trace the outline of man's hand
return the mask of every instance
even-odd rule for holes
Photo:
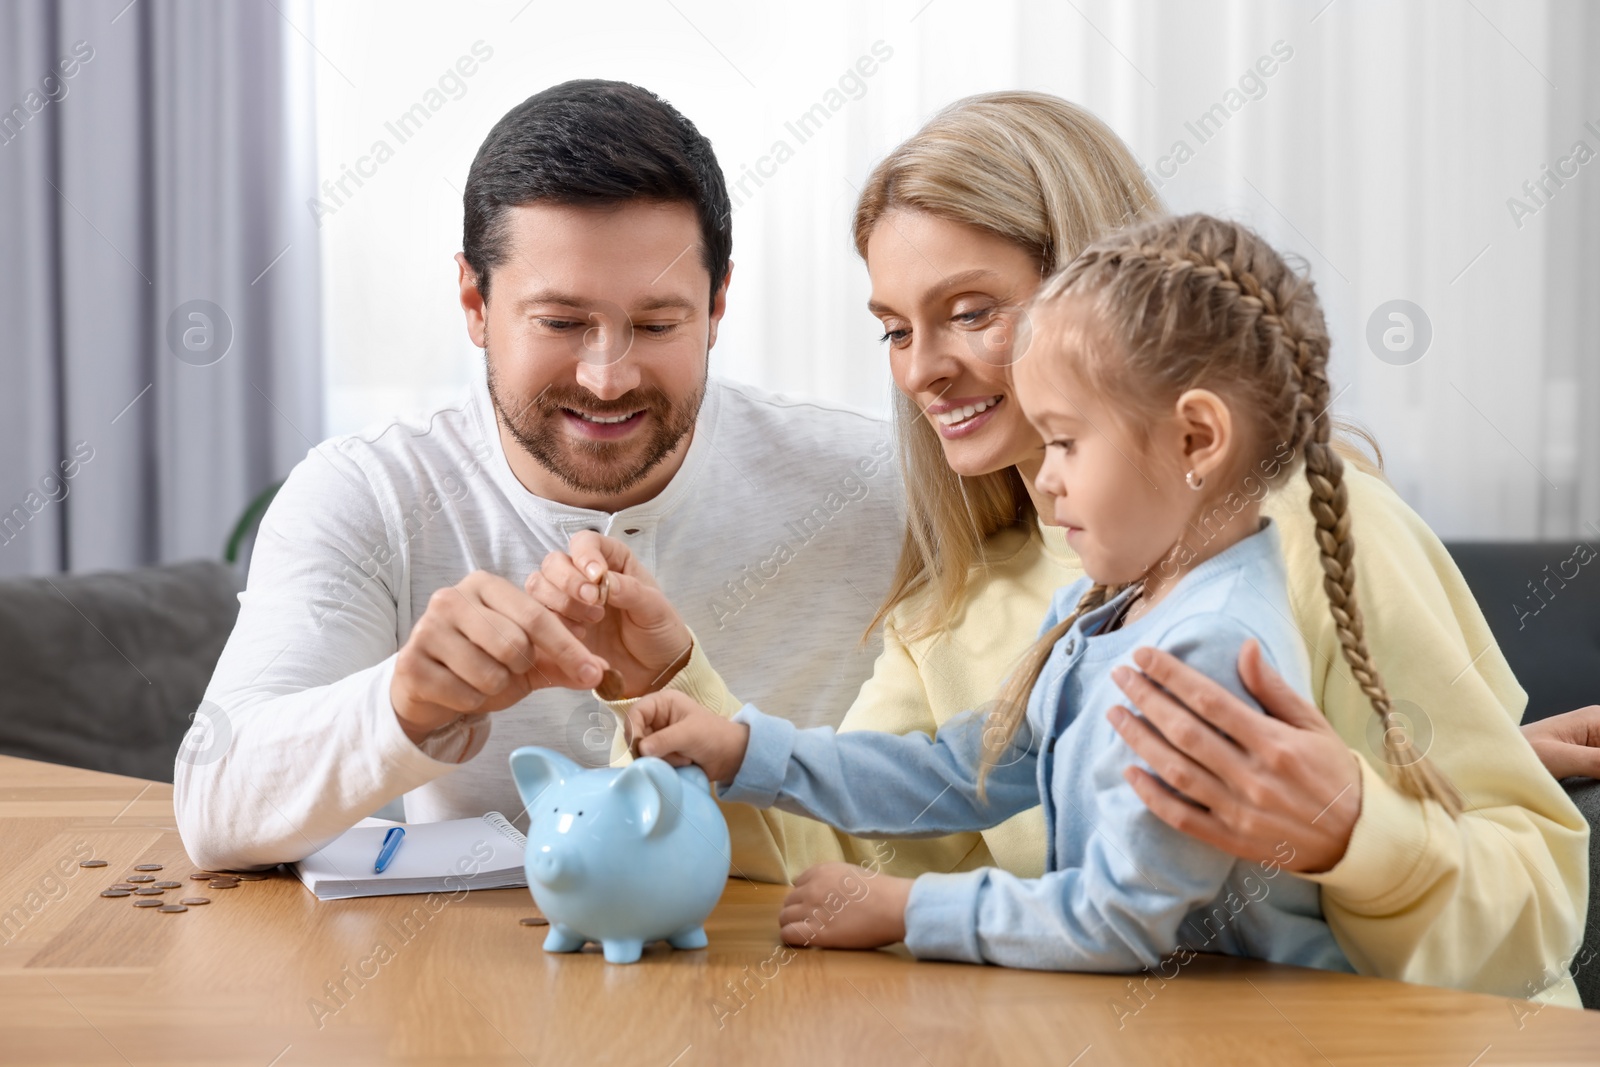
[[[868,949],[896,943],[906,937],[905,912],[914,880],[869,872],[854,864],[835,862],[811,866],[795,880],[794,887],[783,902],[779,918],[782,939],[788,944],[851,949]]]
[[[584,689],[598,684],[607,663],[586,648],[553,613],[505,578],[478,570],[456,585],[435,591],[397,656],[391,691],[392,706],[407,736],[415,742],[464,713],[471,715],[504,710],[537,689],[549,687]]]
[[[643,697],[628,709],[626,721],[632,751],[641,756],[656,756],[675,766],[698,764],[712,782],[724,784],[731,782],[742,765],[748,743],[749,727],[720,717],[680,692],[665,690]]]
[[[1600,705],[1593,705],[1524,724],[1520,729],[1548,771],[1558,779],[1573,776],[1600,777]]]
[[[689,630],[649,573],[623,542],[587,530],[573,536],[567,552],[549,552],[540,569],[529,576],[525,588],[532,597],[567,621],[568,627],[592,651],[621,675],[621,690],[602,694],[609,699],[635,697],[658,690],[687,663],[692,646]]]

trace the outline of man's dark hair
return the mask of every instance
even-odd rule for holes
[[[530,97],[500,119],[481,146],[470,169],[465,190],[463,252],[484,298],[488,299],[490,271],[506,257],[506,209],[539,201],[582,206],[618,203],[638,198],[692,204],[700,220],[703,262],[710,275],[712,299],[727,273],[731,249],[731,207],[723,176],[709,141],[676,109],[647,90],[625,82],[581,78],[556,85]]]

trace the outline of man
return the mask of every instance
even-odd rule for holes
[[[526,825],[506,761],[512,748],[537,743],[596,766],[607,761],[615,719],[590,693],[606,667],[619,671],[623,696],[645,692],[660,672],[627,656],[626,641],[589,638],[597,656],[530,595],[524,583],[579,530],[617,537],[638,562],[615,575],[612,606],[627,616],[633,581],[655,578],[736,690],[779,707],[778,694],[811,693],[795,718],[803,727],[834,721],[868,675],[877,648],[859,637],[884,592],[896,553],[900,493],[884,424],[829,405],[786,400],[706,376],[731,277],[731,211],[722,175],[708,141],[676,109],[627,83],[575,80],[537,94],[505,115],[481,146],[467,180],[459,297],[472,341],[485,351],[486,377],[462,404],[320,444],[292,471],[261,526],[238,622],[220,659],[195,729],[209,734],[204,745],[179,751],[174,799],[185,848],[202,867],[244,868],[300,859],[402,793],[412,822],[464,817],[497,808]],[[652,619],[635,617],[631,632],[647,633]]]

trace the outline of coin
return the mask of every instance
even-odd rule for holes
[[[124,897],[132,894],[129,890],[119,889],[113,888],[102,891],[99,896],[106,897]]]
[[[133,891],[134,895],[146,896],[159,895],[165,892],[164,889],[148,886],[137,889]]]
[[[622,674],[613,668],[607,668],[603,673],[601,682],[595,689],[596,694],[603,700],[616,700],[621,698],[625,688],[625,684]]]
[[[135,865],[134,869],[141,872],[156,871],[163,869],[163,865],[151,863],[149,864],[143,864]]]
[[[193,880],[208,880],[219,876],[212,872],[198,871],[190,874],[188,877]]]
[[[134,884],[125,882],[119,882],[107,887],[111,889],[131,891],[138,887]]]
[[[108,861],[101,859],[89,859],[79,863],[80,868],[93,868],[104,867],[108,865]]]
[[[203,905],[211,903],[210,898],[202,897],[191,897],[189,898],[184,898],[179,902],[185,905],[192,906]]]
[[[126,882],[133,883],[150,883],[156,880],[154,875],[145,874],[129,876],[123,880]]]
[[[610,589],[610,573],[603,574],[598,585],[598,595],[597,604],[602,608],[606,606],[608,600]]]
[[[526,926],[548,926],[548,919],[541,916],[522,917],[519,921],[520,924]]]
[[[155,888],[166,889],[178,888],[182,886],[182,882],[172,881],[158,881],[152,884]]]
[[[239,883],[222,880],[213,880],[208,883],[208,887],[212,889],[227,889],[236,888]]]
[[[188,910],[187,906],[180,904],[164,904],[160,906],[159,911],[165,913],[171,913],[184,912]]]
[[[133,903],[135,907],[158,907],[162,906],[161,900],[146,899],[142,899]]]
[[[259,873],[248,872],[227,876],[238,881],[258,881],[267,880],[267,876]]]

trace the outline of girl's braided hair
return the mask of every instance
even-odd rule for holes
[[[1143,223],[1096,241],[1042,286],[1031,304],[1034,318],[1052,317],[1052,338],[1073,337],[1068,354],[1046,353],[1038,336],[1032,358],[1071,358],[1073,374],[1121,408],[1136,404],[1157,412],[1190,388],[1210,388],[1229,399],[1246,432],[1240,438],[1258,444],[1259,456],[1245,457],[1238,469],[1253,469],[1283,443],[1304,460],[1326,591],[1343,657],[1383,725],[1384,751],[1398,788],[1413,797],[1436,800],[1453,815],[1461,811],[1462,799],[1445,777],[1416,747],[1393,711],[1392,702],[1368,648],[1356,589],[1355,548],[1341,458],[1331,443],[1329,337],[1313,284],[1248,227],[1206,215],[1193,214]],[[991,715],[983,775],[994,765],[1024,718],[1028,697],[1053,646],[1082,614],[1105,603],[1120,590],[1097,585],[1084,595],[1074,612],[1037,641],[1008,680]],[[1291,464],[1271,464],[1279,481],[1295,469]]]

